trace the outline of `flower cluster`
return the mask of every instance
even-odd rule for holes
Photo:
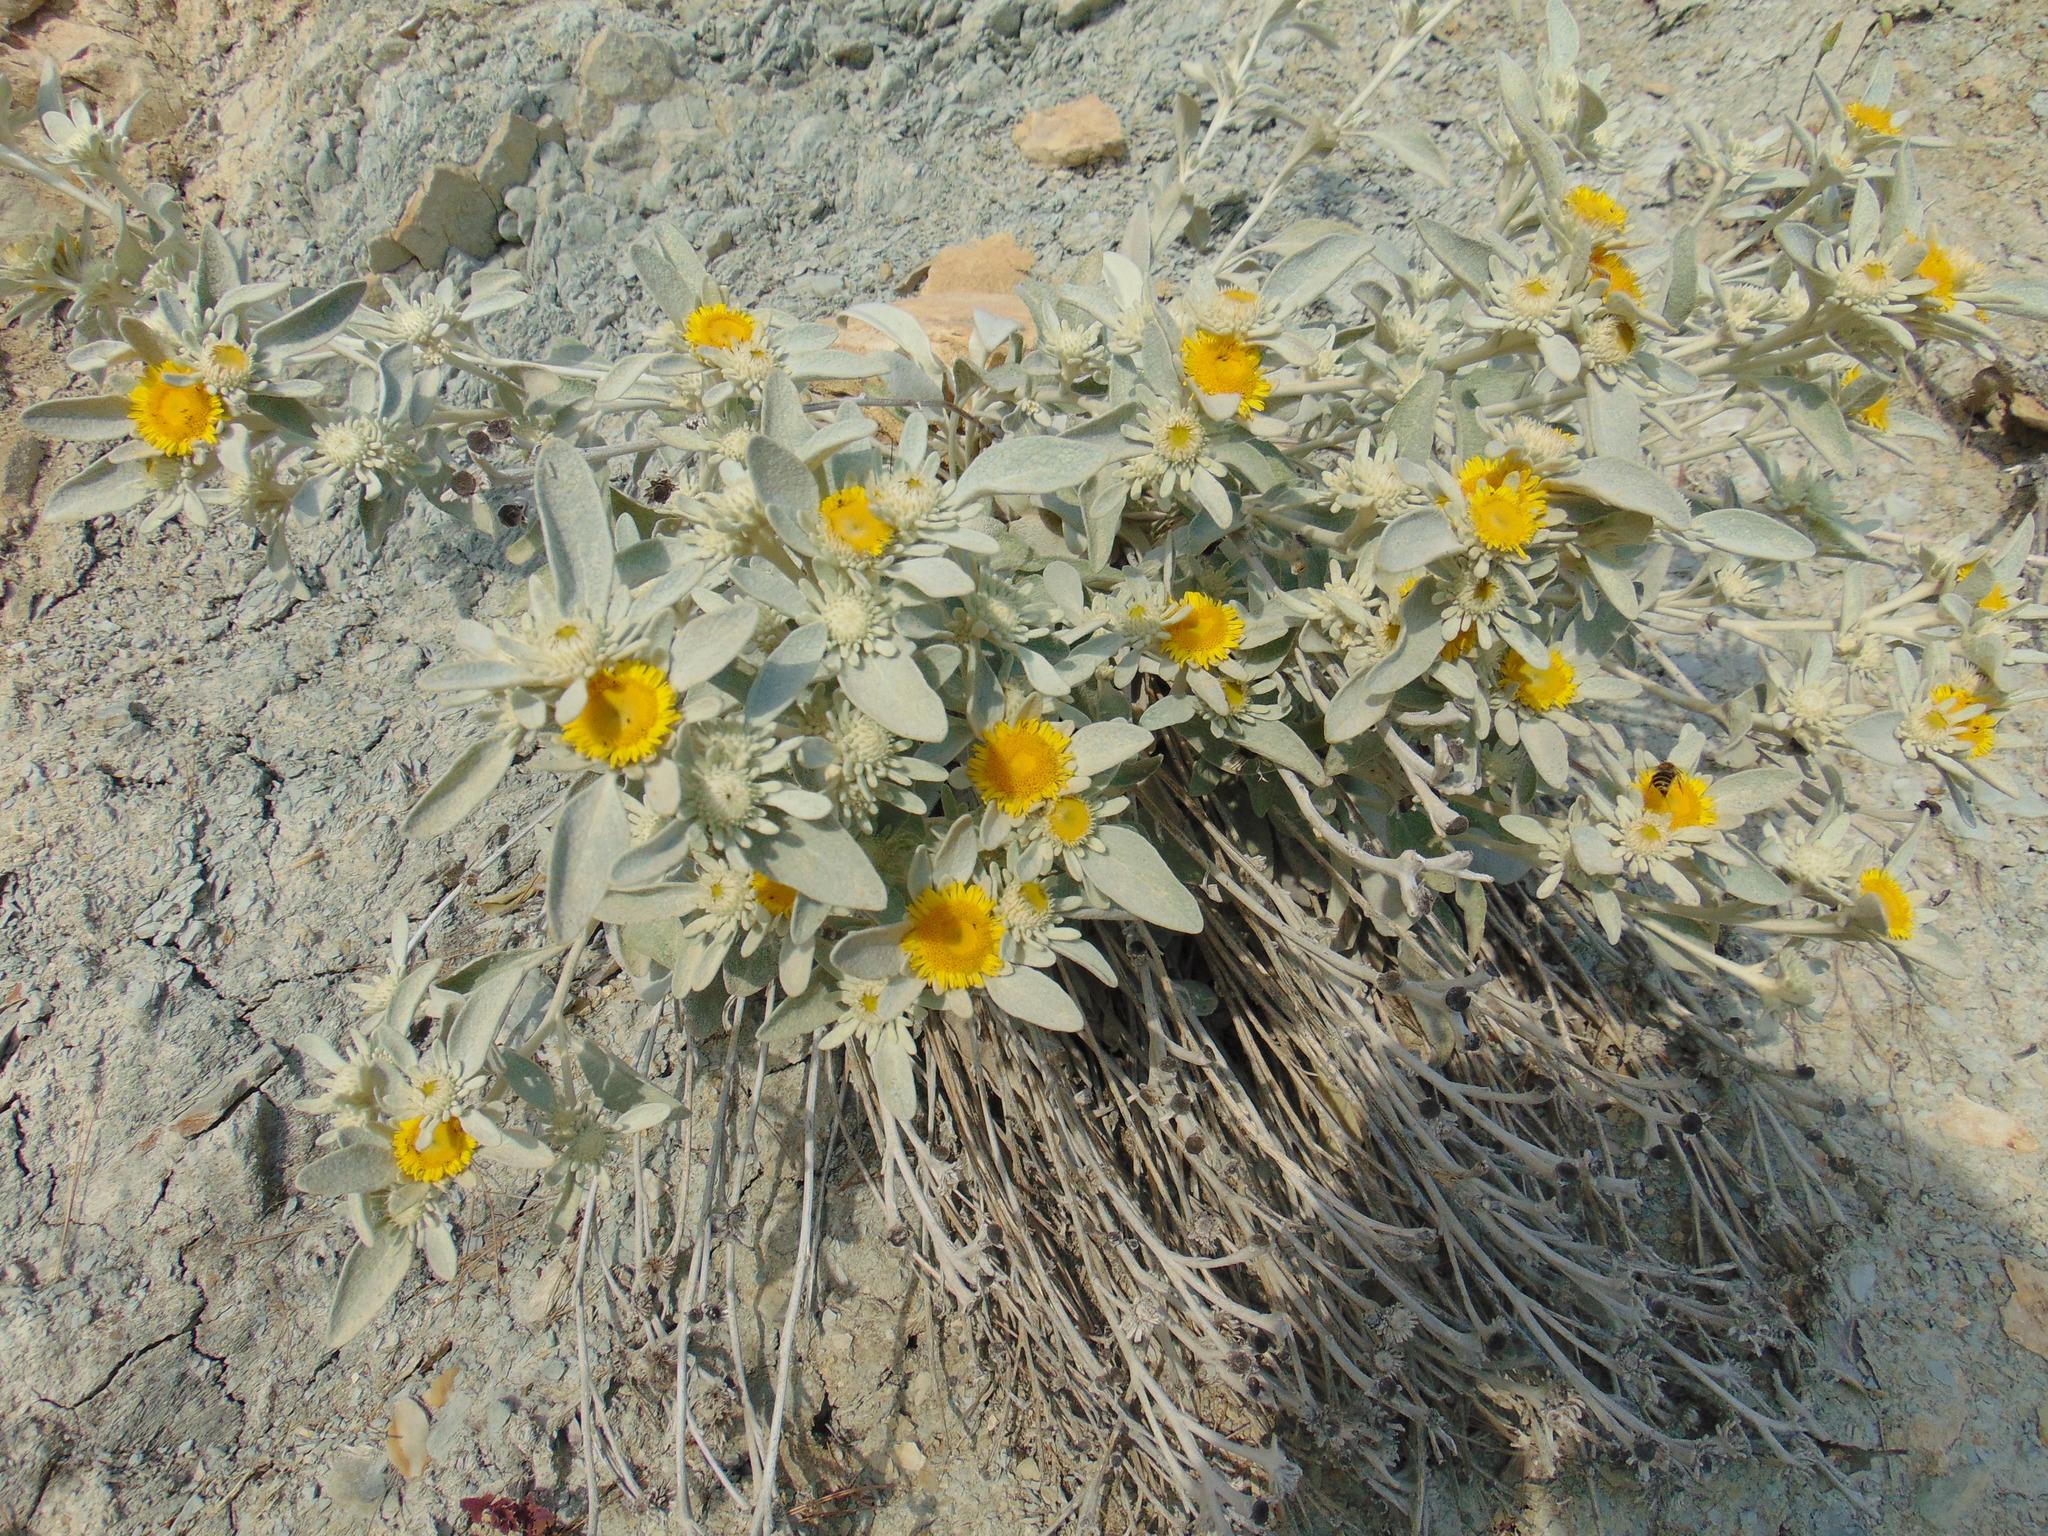
[[[1814,1006],[1803,950],[1828,942],[1882,946],[1910,965],[1943,960],[1909,866],[1919,818],[1861,805],[1852,755],[1909,771],[1965,834],[1983,815],[2048,811],[2020,772],[2018,711],[2041,695],[2026,542],[1923,550],[1843,500],[1849,466],[1927,429],[1902,401],[1908,361],[1935,342],[1988,351],[1997,314],[2048,315],[2041,286],[2003,279],[1939,237],[1884,70],[1784,149],[1696,137],[1709,190],[1683,217],[1647,218],[1617,194],[1598,99],[1555,57],[1537,77],[1503,67],[1502,202],[1479,228],[1419,219],[1412,251],[1318,222],[1175,277],[1145,225],[1059,284],[1027,286],[1028,333],[983,317],[964,357],[942,359],[903,311],[857,306],[893,350],[849,355],[829,328],[736,300],[670,226],[632,252],[650,306],[633,356],[518,363],[492,354],[482,322],[520,297],[502,276],[366,306],[363,282],[308,296],[247,278],[226,236],[190,227],[165,188],[123,194],[121,129],[66,112],[46,82],[42,141],[0,151],[113,217],[104,247],[62,238],[8,254],[0,294],[76,325],[75,367],[105,387],[28,413],[46,432],[112,445],[54,495],[50,515],[247,520],[280,564],[288,520],[354,513],[373,548],[414,500],[494,522],[510,498],[538,514],[511,554],[539,558],[513,611],[459,627],[455,651],[425,674],[457,737],[408,828],[436,838],[479,823],[509,774],[549,784],[543,947],[486,958],[447,978],[410,970],[347,1053],[312,1043],[337,1144],[301,1182],[349,1198],[364,1243],[344,1279],[336,1325],[361,1326],[419,1248],[443,1277],[455,1263],[449,1218],[474,1159],[504,1158],[586,1190],[619,1139],[657,1126],[673,1101],[570,1029],[560,999],[588,945],[607,949],[645,1002],[764,998],[766,1044],[852,1053],[884,1118],[920,1114],[919,1041],[970,1020],[1072,1033],[1121,974],[1098,925],[1199,932],[1207,870],[1176,835],[1176,804],[1246,830],[1284,819],[1322,860],[1288,875],[1303,911],[1396,944],[1448,914],[1482,925],[1491,888],[1521,881],[1682,968],[1791,1014]],[[1717,696],[1668,649],[1710,627],[1734,646],[1736,685]],[[528,1041],[497,1040],[526,979],[551,964],[563,980]],[[420,1005],[440,1019],[424,1052],[409,1042]]]

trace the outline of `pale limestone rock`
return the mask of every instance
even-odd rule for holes
[[[473,171],[460,167],[444,165],[430,168],[407,205],[394,232],[394,238],[428,268],[439,267],[451,246],[481,261],[496,249],[498,206]]]

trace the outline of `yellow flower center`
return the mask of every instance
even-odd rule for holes
[[[1862,872],[1859,883],[1862,891],[1876,897],[1886,922],[1888,935],[1894,940],[1903,942],[1911,939],[1915,929],[1916,915],[1913,900],[1896,878],[1884,869],[1873,867]]]
[[[1016,894],[1020,900],[1038,914],[1045,914],[1050,909],[1050,896],[1043,884],[1034,880],[1029,880],[1020,883],[1016,888]]]
[[[1183,341],[1183,364],[1190,382],[1205,395],[1239,396],[1238,416],[1243,419],[1264,408],[1272,386],[1261,365],[1262,350],[1237,338],[1200,329]]]
[[[794,887],[773,880],[757,872],[751,879],[752,890],[755,898],[762,908],[777,918],[787,919],[792,913],[798,894]]]
[[[896,529],[871,510],[867,488],[857,485],[845,487],[825,497],[820,504],[819,513],[830,538],[848,551],[870,557],[879,556],[894,540]]]
[[[392,1153],[403,1177],[413,1182],[436,1183],[461,1173],[471,1164],[478,1142],[464,1128],[458,1118],[450,1116],[439,1121],[423,1146],[418,1145],[422,1117],[413,1117],[400,1123],[392,1135]]]
[[[1517,652],[1509,650],[1501,666],[1500,677],[1503,686],[1512,689],[1514,698],[1524,706],[1540,713],[1567,705],[1576,697],[1576,670],[1560,650],[1552,648],[1547,665],[1541,668],[1530,668]]]
[[[721,304],[713,304],[694,309],[685,322],[685,338],[691,346],[711,350],[727,350],[746,344],[754,338],[757,327],[753,314]]]
[[[1217,665],[1232,655],[1243,638],[1245,623],[1234,605],[1218,602],[1199,591],[1190,591],[1179,598],[1180,616],[1164,627],[1161,644],[1167,657],[1177,663],[1206,670]]]
[[[1626,208],[1608,194],[1590,186],[1580,185],[1570,190],[1563,200],[1566,211],[1579,222],[1591,229],[1611,235],[1619,235],[1625,227],[1628,215]]]
[[[1641,291],[1639,281],[1631,265],[1617,252],[1605,246],[1596,245],[1590,254],[1589,263],[1591,270],[1606,280],[1612,293],[1624,294],[1633,299],[1641,300]]]
[[[162,365],[152,365],[129,394],[129,416],[136,436],[161,454],[178,458],[189,457],[196,446],[217,441],[218,429],[225,415],[220,399],[198,379],[181,373],[168,380]]]
[[[2010,599],[2001,584],[1994,584],[1976,604],[1980,610],[1990,612],[2005,611],[2010,605]],[[1958,568],[1956,578],[1959,582],[1967,580],[1977,567],[1977,562],[1970,562]]]
[[[1471,653],[1477,647],[1478,639],[1476,623],[1468,623],[1440,648],[1440,660],[1455,661]]]
[[[616,769],[652,758],[680,719],[676,692],[660,669],[643,662],[622,662],[595,672],[585,681],[586,701],[580,713],[563,728],[563,739],[575,752]]]
[[[1956,301],[1956,287],[1959,275],[1958,264],[1953,253],[1930,239],[1927,243],[1926,252],[1916,270],[1916,275],[1932,284],[1926,295],[1940,310],[1949,311],[1954,309]]]
[[[1512,457],[1505,459],[1474,458],[1467,460],[1460,471],[1460,484],[1466,495],[1475,536],[1486,549],[1526,559],[1530,542],[1546,527],[1548,508],[1547,487],[1542,479]]]
[[[1959,742],[1968,745],[1972,757],[1988,756],[1996,748],[1996,718],[1987,707],[1965,719],[1954,718],[1964,711],[1985,703],[1971,688],[1950,684],[1936,686],[1930,694],[1937,707],[1928,713],[1927,724],[1937,731],[1945,729]]]
[[[1898,132],[1897,120],[1887,108],[1860,102],[1852,102],[1845,105],[1844,112],[1851,122],[1866,132],[1874,135],[1891,136]]]
[[[988,731],[971,751],[967,767],[968,778],[983,799],[1010,816],[1023,816],[1039,805],[1059,798],[1073,778],[1073,760],[1069,733],[1046,721],[1028,720],[1017,722],[999,722]]]
[[[1078,844],[1090,835],[1093,824],[1093,814],[1086,802],[1077,797],[1068,796],[1057,800],[1047,813],[1047,827],[1050,834],[1062,844],[1070,847]]]
[[[1006,926],[995,913],[993,899],[979,886],[957,881],[925,890],[911,902],[907,914],[908,929],[900,942],[912,974],[941,991],[980,987],[1001,969],[1001,943]]]
[[[1884,432],[1889,430],[1890,394],[1886,391],[1868,405],[1854,412],[1854,419],[1872,427],[1875,431]],[[1853,366],[1845,372],[1842,378],[1842,387],[1846,390],[1864,375],[1860,366]]]
[[[1710,828],[1718,825],[1718,814],[1706,780],[1688,773],[1678,772],[1663,788],[1658,786],[1658,769],[1644,771],[1637,782],[1643,796],[1646,811],[1667,817],[1672,831],[1695,827]]]

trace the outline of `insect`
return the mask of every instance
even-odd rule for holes
[[[1659,762],[1654,768],[1650,777],[1651,787],[1660,795],[1668,795],[1678,778],[1680,771],[1675,764],[1667,760]]]

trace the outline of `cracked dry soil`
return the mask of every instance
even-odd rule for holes
[[[352,1007],[341,981],[380,962],[386,913],[433,907],[461,850],[403,843],[395,823],[446,752],[412,680],[461,616],[504,606],[511,589],[481,538],[415,519],[373,567],[342,534],[308,540],[304,600],[244,596],[244,552],[218,537],[40,526],[34,508],[70,463],[22,445],[13,413],[66,381],[47,328],[0,332],[8,411],[0,429],[8,492],[0,525],[0,1142],[0,1531],[72,1534],[463,1530],[463,1495],[579,1489],[569,1298],[515,1189],[497,1189],[453,1287],[412,1282],[394,1313],[337,1357],[316,1344],[346,1225],[289,1194],[311,1132],[285,1109],[300,1090],[297,1035],[338,1032]],[[2048,1362],[2018,1341],[2006,1261],[2047,1267],[2044,832],[2015,825],[1973,851],[1945,844],[1932,867],[1975,972],[1952,996],[1906,997],[1889,976],[1848,967],[1830,1024],[1793,1043],[1850,1107],[1855,1186],[1872,1216],[1816,1282],[1832,1372],[1818,1403],[1867,1507],[1783,1468],[1744,1464],[1695,1485],[1646,1487],[1606,1466],[1527,1496],[1486,1468],[1454,1480],[1433,1512],[1439,1531],[1688,1532],[1791,1536],[1963,1529],[2003,1536],[2048,1529]],[[1737,126],[1799,96],[1816,60],[1833,80],[1892,49],[1915,126],[1955,141],[1928,169],[1953,239],[2037,274],[2048,249],[2048,13],[2029,0],[1965,0],[1877,9],[1809,0],[1581,0],[1588,51],[1609,61],[1641,158],[1624,191],[1651,211],[1669,199],[1682,108]],[[385,46],[407,13],[392,5],[67,0],[28,19],[21,35],[112,96],[147,82],[158,100],[141,122],[151,169],[239,212],[260,248],[290,245],[262,189],[277,148],[321,134],[323,70],[431,95],[439,56],[544,20],[575,43],[595,23],[766,25],[738,6],[433,6],[413,51]],[[955,1532],[1024,1530],[1036,1468],[958,1411],[952,1392],[973,1370],[919,1303],[857,1182],[833,1217],[822,1314],[805,1336],[804,1529]],[[740,234],[717,269],[749,298],[801,237],[866,296],[949,240],[1004,224],[1050,254],[1071,204],[1121,209],[1163,147],[1174,60],[1148,41],[1174,7],[1129,0],[1072,44],[1033,0],[1018,39],[995,50],[1019,96],[1102,89],[1126,111],[1134,164],[1083,185],[1014,162],[1005,95],[978,112],[974,188],[877,232],[844,210]],[[1966,405],[1975,367],[1951,361],[1921,379],[1921,408],[1949,423],[1950,439],[1857,481],[1907,528],[1937,539],[2039,513],[2039,439],[2005,434]],[[1422,112],[1456,158],[1495,47],[1533,48],[1532,19],[1480,0],[1397,88],[1389,110]],[[798,52],[757,105],[778,136],[802,113],[853,128],[913,119],[849,86],[844,65]],[[603,1363],[617,1431],[658,1470],[667,1433],[658,1359]],[[458,895],[436,949],[452,955],[498,931],[491,901],[530,882],[533,848],[514,846]],[[761,1233],[745,1288],[752,1329],[780,1315],[776,1253],[789,1251],[772,1152],[747,1205]],[[419,1477],[386,1466],[389,1406],[456,1369]],[[1376,190],[1360,216],[1397,227],[1407,189],[1341,162],[1313,196],[1342,204],[1347,173]],[[375,228],[313,226],[307,261],[350,267]],[[960,56],[944,54],[897,89],[939,101]],[[1381,1530],[1382,1511],[1303,1516],[1305,1530]],[[1975,1135],[1969,1103],[2010,1110],[2023,1137]],[[1344,14],[1338,71],[1365,56],[1366,18]],[[21,189],[3,190],[0,223],[42,216]],[[2010,339],[2024,369],[2045,337],[2018,327]],[[613,1501],[607,1529],[658,1528]],[[599,202],[617,181],[568,162]],[[193,1106],[239,1072],[252,1089]],[[855,24],[892,9],[820,7]],[[914,120],[956,134],[942,110]]]

